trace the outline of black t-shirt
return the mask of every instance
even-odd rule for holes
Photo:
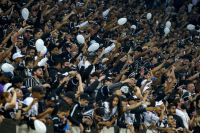
[[[64,128],[66,124],[67,123],[63,123],[63,121],[57,116],[59,115],[53,115],[52,118],[54,128],[54,132],[57,133],[64,133]]]
[[[199,133],[200,129],[200,126],[198,125],[194,127],[193,128],[193,133]]]
[[[102,102],[109,98],[109,92],[110,94],[108,87],[106,86],[104,86],[100,88],[97,93],[96,100],[97,104],[99,102]]]
[[[185,128],[182,120],[180,116],[176,115],[173,115],[173,117],[176,121],[176,128],[183,127],[181,128]]]
[[[7,105],[5,103],[4,106],[2,109],[2,111],[0,111],[5,118],[11,119],[15,119],[15,115],[16,111],[15,109],[7,109]]]

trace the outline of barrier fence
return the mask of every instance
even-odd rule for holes
[[[0,125],[0,133],[35,133],[35,130],[33,130],[30,128],[28,128],[26,124],[19,125],[17,121],[14,121],[10,119],[4,119],[4,120]],[[54,133],[53,128],[52,126],[47,126],[47,133]]]

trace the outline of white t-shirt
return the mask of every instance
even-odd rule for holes
[[[180,116],[186,129],[190,128],[189,127],[189,121],[190,119],[187,113],[187,112],[177,109],[176,110],[176,115]]]
[[[38,103],[35,103],[29,111],[28,114],[28,116],[37,116],[38,114]],[[24,104],[28,106],[31,105],[32,101],[33,103],[33,97],[27,97],[24,101],[23,100]]]

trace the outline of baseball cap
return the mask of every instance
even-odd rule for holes
[[[8,78],[12,78],[13,76],[14,75],[10,72],[2,72],[2,75]]]
[[[12,84],[13,83],[6,83],[3,88],[3,91],[6,92],[10,92],[15,89],[13,87]]]
[[[12,57],[13,61],[14,60],[17,58],[20,58],[25,56],[18,52],[16,53],[14,53]]]

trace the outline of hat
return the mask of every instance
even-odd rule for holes
[[[14,66],[8,63],[3,63],[5,64],[2,64],[1,68],[2,72],[6,73],[9,72],[13,74],[13,72],[15,68],[13,67]]]
[[[20,58],[25,56],[18,52],[16,53],[14,53],[12,57],[13,61],[14,60],[17,58]]]
[[[33,86],[32,88],[32,92],[34,92],[43,93],[41,94],[45,93],[44,90],[45,89],[41,86]]]
[[[80,95],[80,99],[88,100],[88,102],[90,98],[88,94],[87,93],[83,93]]]
[[[8,78],[12,78],[13,76],[14,75],[10,72],[2,72],[3,76],[4,76]]]
[[[3,88],[3,91],[6,92],[10,92],[15,89],[13,88],[11,83],[6,83]]]

